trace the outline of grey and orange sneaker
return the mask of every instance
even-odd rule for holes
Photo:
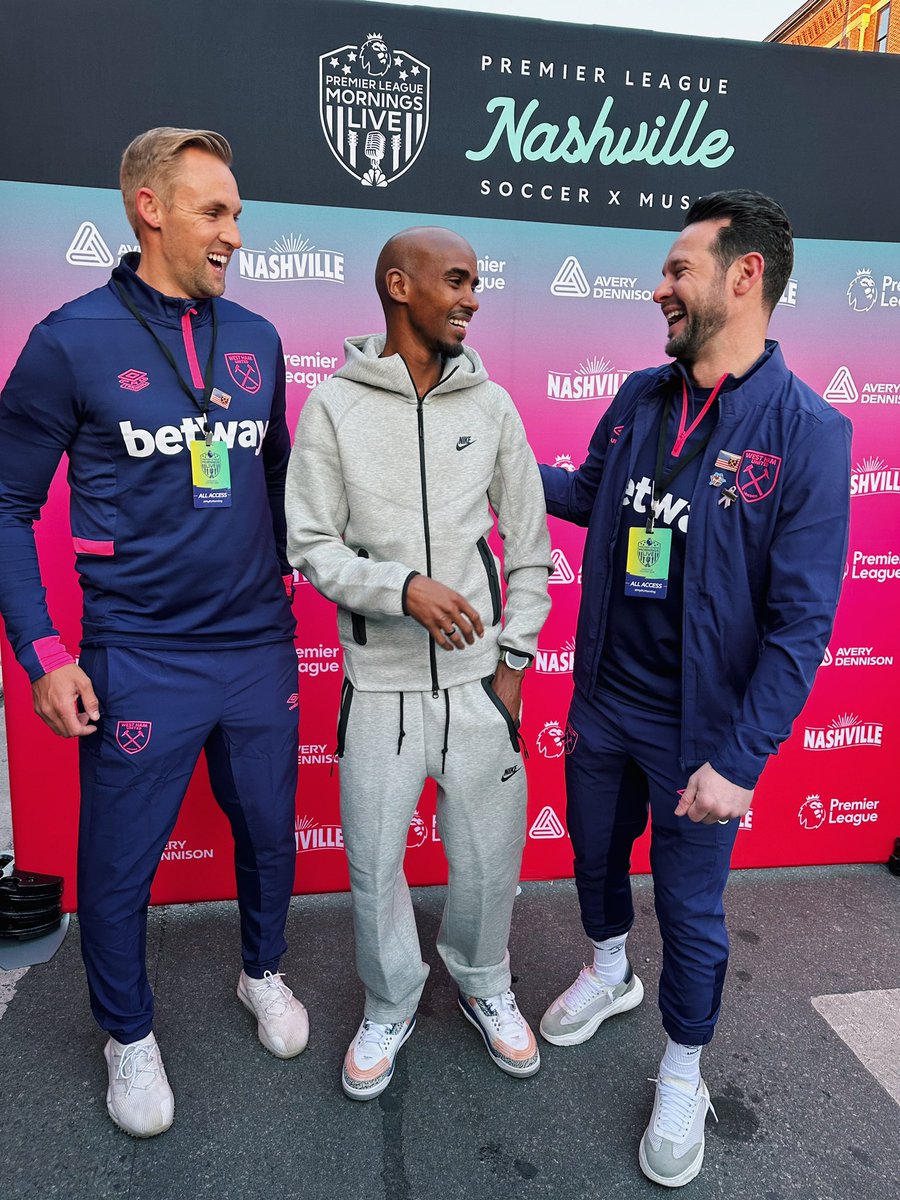
[[[468,1020],[478,1029],[493,1060],[500,1069],[513,1076],[522,1078],[534,1075],[540,1069],[540,1056],[536,1041],[531,1029],[518,1009],[513,992],[509,990],[499,995],[487,998],[465,996],[460,992],[458,999],[459,1007]]]
[[[629,964],[626,976],[618,985],[605,985],[594,973],[591,967],[585,966],[572,985],[549,1006],[540,1022],[540,1033],[545,1040],[555,1045],[568,1046],[579,1044],[589,1039],[608,1017],[627,1011],[637,1006],[643,998],[643,986]]]
[[[397,1053],[415,1028],[416,1018],[415,1014],[403,1021],[387,1024],[374,1022],[364,1017],[346,1053],[342,1070],[342,1087],[348,1097],[358,1100],[368,1100],[374,1098],[386,1089],[392,1078]]]

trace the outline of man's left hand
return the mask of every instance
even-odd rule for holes
[[[519,721],[521,706],[521,693],[524,670],[519,671],[513,670],[507,666],[505,662],[499,661],[492,682],[492,686],[495,693],[507,709],[514,721]]]
[[[688,816],[692,821],[710,824],[742,817],[750,808],[754,791],[737,786],[718,773],[708,761],[692,774],[675,810],[675,816]]]

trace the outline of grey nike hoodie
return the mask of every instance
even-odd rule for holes
[[[494,674],[500,646],[535,656],[537,637],[551,605],[546,584],[552,567],[541,478],[517,411],[507,391],[490,381],[477,353],[466,346],[461,356],[446,360],[441,381],[420,400],[402,357],[379,358],[386,339],[383,335],[347,339],[345,365],[311,392],[298,422],[287,478],[288,558],[322,594],[336,603],[345,674],[355,688],[365,691],[434,691]],[[406,583],[415,572],[426,574],[461,593],[480,614],[485,636],[460,652],[437,648],[426,630],[402,611]],[[485,540],[493,526],[492,509],[502,538],[506,601],[503,605],[497,560]]]

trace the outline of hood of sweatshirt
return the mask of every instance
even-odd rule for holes
[[[333,376],[395,394],[413,405],[419,401],[411,375],[403,358],[398,354],[384,358],[379,357],[386,343],[386,334],[347,338],[344,343],[346,362]],[[479,385],[488,380],[488,375],[477,352],[464,345],[462,354],[452,358],[445,358],[440,382],[423,397],[425,404],[441,395]]]

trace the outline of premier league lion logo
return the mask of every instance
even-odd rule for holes
[[[548,721],[538,734],[537,741],[539,752],[547,758],[556,758],[562,756],[566,747],[566,733],[562,726],[556,721]]]
[[[877,285],[869,268],[864,268],[856,273],[847,290],[848,304],[854,311],[865,312],[871,310],[877,301],[878,293]]]
[[[406,845],[408,849],[414,849],[419,847],[424,844],[428,836],[428,829],[425,821],[416,810],[410,823]]]
[[[359,49],[359,61],[364,70],[372,77],[381,77],[387,74],[391,65],[391,53],[379,34],[371,33]]]
[[[818,794],[809,795],[799,811],[798,816],[801,826],[806,829],[819,829],[825,821],[826,817],[825,807]]]

